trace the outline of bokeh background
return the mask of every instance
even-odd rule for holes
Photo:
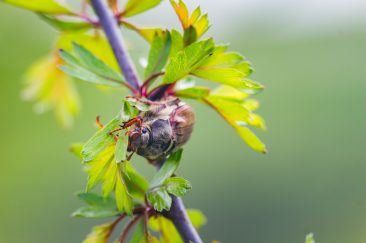
[[[218,41],[232,44],[231,49],[242,52],[253,63],[256,71],[252,77],[266,85],[266,91],[257,96],[262,105],[260,112],[266,119],[269,128],[266,133],[256,131],[269,147],[268,155],[258,154],[250,150],[227,124],[211,110],[191,101],[197,112],[197,123],[194,134],[186,148],[180,172],[193,183],[193,191],[185,198],[186,206],[202,209],[208,218],[208,224],[200,231],[206,243],[213,239],[227,242],[270,243],[302,243],[307,232],[314,232],[318,243],[366,243],[366,120],[365,103],[366,55],[366,2],[362,0],[230,0],[223,1],[209,0],[187,1],[190,7],[200,4],[203,10],[208,12],[212,25],[207,36],[215,36]],[[82,97],[83,109],[72,130],[64,130],[57,125],[52,114],[36,115],[31,104],[21,101],[20,94],[25,70],[36,59],[46,54],[52,47],[56,32],[32,13],[0,4],[0,216],[0,243],[81,242],[92,226],[101,220],[72,219],[69,214],[81,204],[73,194],[85,187],[86,177],[78,160],[68,153],[69,143],[86,140],[94,130],[93,123],[95,116],[101,114],[105,121],[118,111],[123,93],[102,93],[90,85],[78,84]],[[178,28],[178,21],[167,1],[163,5],[135,19],[138,23],[166,25]],[[146,56],[147,45],[130,31],[123,31],[135,60]],[[135,164],[146,176],[152,176],[153,170],[140,159]]]

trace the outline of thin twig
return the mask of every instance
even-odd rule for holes
[[[142,214],[137,216],[132,220],[131,220],[127,226],[126,226],[121,235],[118,242],[121,243],[122,243],[126,242],[127,238],[129,232],[132,228],[143,215]]]
[[[149,214],[150,210],[148,207],[144,212],[144,216],[143,220],[144,226],[144,233],[145,239],[148,239],[149,235],[148,224]]]
[[[146,96],[147,94],[147,90],[149,86],[150,86],[152,81],[156,79],[156,78],[165,74],[165,72],[157,72],[159,73],[155,73],[151,75],[145,80],[140,88],[140,92],[142,96]]]
[[[114,79],[111,78],[103,75],[98,75],[101,77],[108,80],[119,84],[124,86],[130,90],[134,95],[138,95],[139,93],[139,91],[137,90],[132,86],[128,83],[126,82]]]
[[[121,220],[123,220],[126,216],[125,212],[124,214],[122,214],[114,221],[113,222],[111,225],[110,231],[108,233],[106,238],[109,238],[113,232],[115,228]]]

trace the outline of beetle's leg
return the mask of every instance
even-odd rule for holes
[[[159,105],[162,103],[155,101],[154,101],[143,99],[137,97],[129,96],[124,97],[127,99],[133,100],[133,99],[141,103],[148,105]]]
[[[130,155],[127,157],[127,161],[131,161],[130,160],[135,152],[136,151],[132,151]]]
[[[128,121],[124,122],[121,127],[122,127],[122,129],[128,128],[129,127],[133,125],[135,125],[139,127],[141,126],[142,122],[142,117],[140,116],[136,116],[138,117],[133,118]]]
[[[100,117],[99,114],[96,118],[96,123],[99,128],[103,128],[105,126],[101,123],[100,118]]]
[[[119,127],[121,128],[117,128],[109,132],[109,135],[112,135],[117,132],[122,130],[124,128]]]

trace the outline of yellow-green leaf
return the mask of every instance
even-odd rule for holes
[[[62,31],[73,31],[78,30],[78,31],[82,30],[86,30],[93,27],[93,25],[88,22],[74,21],[70,21],[61,19],[51,15],[45,14],[39,14],[40,18],[55,28]]]
[[[203,16],[198,19],[199,20],[193,23],[192,24],[195,29],[197,34],[197,38],[199,38],[209,29],[209,25],[208,16],[209,15],[205,14]]]
[[[201,78],[231,86],[238,88],[248,93],[248,94],[252,94],[260,91],[264,88],[259,84],[246,78],[253,71],[249,63],[250,62],[245,61],[243,56],[237,53],[233,52],[225,52],[228,46],[216,46],[215,49],[210,56],[201,62],[199,67],[191,71],[193,76],[194,75]]]
[[[179,0],[178,4],[175,0],[170,1],[179,19],[184,30],[185,44],[188,45],[194,42],[198,39],[208,30],[209,26],[208,18],[207,14],[205,14],[201,16],[201,12],[200,7],[197,7],[190,16],[187,7],[184,3],[183,1]]]
[[[161,233],[160,234],[160,242],[163,243],[183,243],[183,241],[171,220],[168,219],[162,216],[154,216],[156,217],[151,217],[149,220],[149,226],[153,231]],[[187,212],[188,216],[192,223],[195,228],[198,229],[202,227],[206,222],[206,219],[202,212],[198,210],[194,209],[188,209]]]
[[[112,231],[113,227],[113,222],[109,223],[108,223],[101,225],[100,225],[93,227],[92,231],[87,236],[83,243],[107,243]]]
[[[147,42],[152,43],[156,33],[159,33],[163,31],[163,29],[159,28],[140,27],[139,27],[128,22],[122,21],[122,25],[131,30],[134,31],[143,37]]]
[[[259,152],[266,153],[266,147],[262,141],[252,132],[246,127],[246,123],[247,124],[260,127],[265,128],[264,122],[260,120],[260,117],[255,115],[245,108],[242,102],[237,102],[241,99],[233,99],[229,96],[223,96],[223,91],[219,90],[216,94],[219,94],[219,96],[215,95],[215,92],[211,95],[204,98],[204,101],[217,111],[237,132],[242,139],[253,149]],[[239,97],[237,95],[232,97]]]
[[[96,155],[93,160],[89,161],[85,164],[85,168],[88,175],[87,187],[86,190],[89,191],[95,187],[99,182],[103,181],[104,183],[102,187],[104,196],[108,196],[110,192],[114,189],[114,184],[112,186],[112,190],[104,188],[106,187],[110,188],[106,184],[113,179],[113,175],[115,175],[116,171],[114,165],[115,164],[113,160],[114,157],[115,145],[112,144]],[[109,190],[109,193],[105,192]],[[114,181],[110,182],[114,183]],[[108,177],[105,176],[108,175]]]
[[[109,67],[113,68],[115,71],[120,72],[120,70],[114,55],[108,41],[102,34],[94,35],[86,33],[72,32],[64,32],[58,37],[56,44],[57,48],[63,49],[69,52],[72,50],[72,43],[75,42],[81,45],[99,59],[106,63]]]
[[[72,80],[60,70],[56,66],[62,62],[57,56],[48,56],[38,61],[29,68],[26,77],[26,86],[22,93],[22,97],[26,100],[36,102],[35,109],[38,113],[42,113],[48,110],[54,110],[57,119],[61,124],[64,127],[68,128],[72,126],[74,118],[79,112],[80,108],[80,103],[79,96],[75,88]]]
[[[119,210],[124,212],[129,215],[132,215],[133,207],[133,201],[131,196],[128,191],[128,189],[125,182],[124,175],[121,168],[118,168],[117,178],[116,183],[115,190],[115,194],[117,207]]]
[[[162,0],[128,0],[128,1],[125,6],[123,12],[123,16],[126,17],[130,17],[136,15],[140,13],[148,10],[155,7],[160,4]]]
[[[70,148],[70,152],[71,152],[80,159],[82,160],[82,156],[81,152],[83,145],[82,143],[73,143],[75,144],[71,144]]]
[[[306,238],[305,243],[315,243],[314,236],[314,234],[312,233],[310,233],[306,235]]]
[[[128,136],[123,130],[119,135],[118,138],[116,146],[115,156],[115,160],[118,164],[119,163],[126,160],[127,158],[128,137]]]
[[[206,87],[195,86],[193,87],[180,90],[177,90],[175,94],[179,97],[195,99],[201,99],[209,95],[210,91],[210,89]]]
[[[187,212],[188,216],[192,223],[195,228],[198,229],[200,228],[207,223],[207,220],[205,216],[200,210],[196,209],[187,209]]]
[[[14,5],[18,7],[30,10],[36,12],[50,14],[72,14],[72,11],[65,6],[61,5],[58,1],[54,0],[2,0],[6,3]]]
[[[84,145],[82,151],[83,158],[84,162],[87,162],[92,160],[100,153],[108,147],[115,143],[114,138],[114,137],[111,133],[112,131],[118,127],[121,123],[120,119],[117,117],[113,119],[101,129],[96,132]]]

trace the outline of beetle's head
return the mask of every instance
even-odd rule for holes
[[[150,130],[147,126],[143,125],[136,127],[132,130],[129,133],[129,150],[131,151],[135,151],[139,148],[145,148],[148,146],[150,139],[151,135],[151,131]]]

